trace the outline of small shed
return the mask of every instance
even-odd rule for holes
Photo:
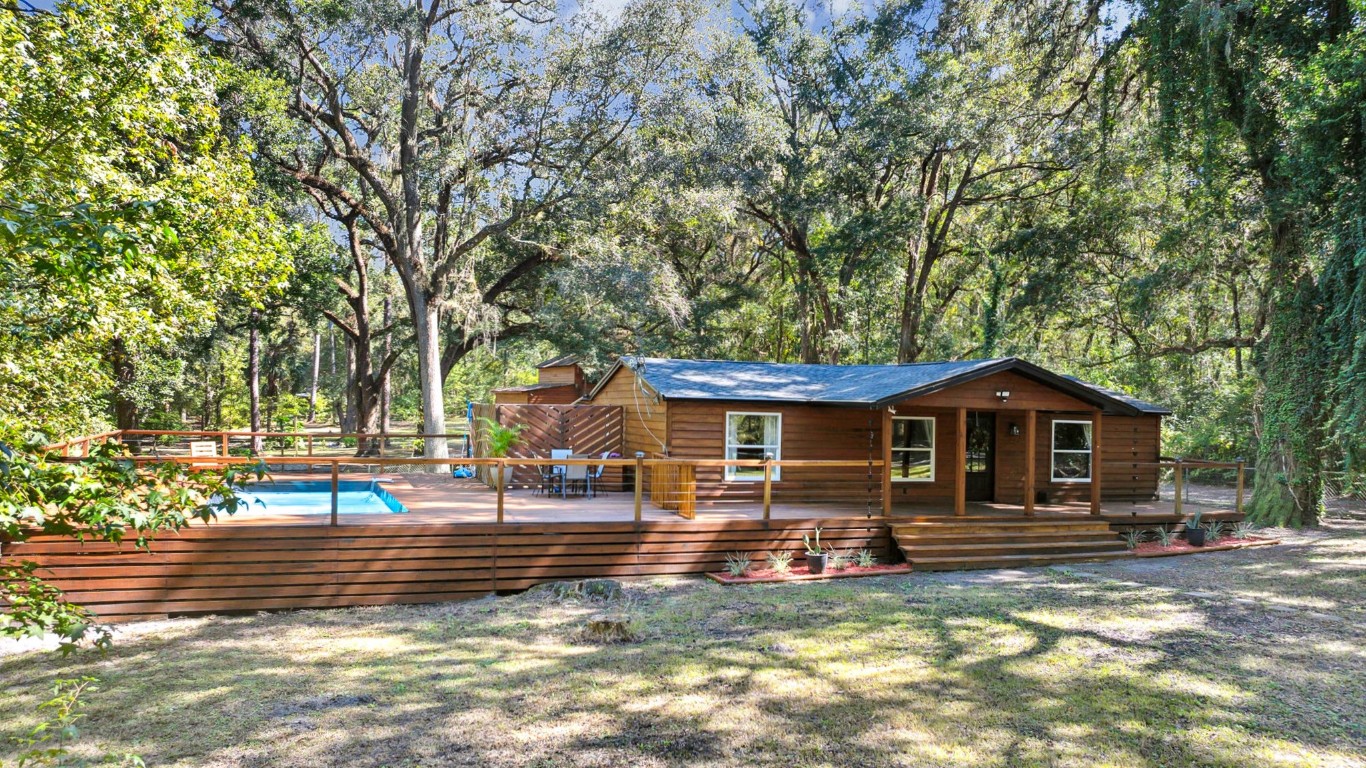
[[[498,388],[493,390],[495,405],[549,405],[573,403],[581,398],[585,391],[585,379],[577,358],[572,355],[562,355],[545,361],[537,365],[538,381],[533,384]]]

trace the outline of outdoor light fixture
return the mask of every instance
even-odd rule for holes
[[[1019,425],[1015,423],[1011,423],[1009,426],[1009,434],[1012,436],[1018,436],[1022,433]]]
[[[1002,402],[1006,402],[1012,393],[1008,390],[998,390],[995,394],[998,399]]]

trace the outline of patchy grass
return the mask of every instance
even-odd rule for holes
[[[624,607],[645,639],[635,644],[600,646],[577,642],[578,628],[602,605],[532,594],[453,605],[364,609],[169,621],[130,628],[107,657],[60,658],[36,652],[0,657],[0,734],[12,736],[31,724],[45,688],[56,677],[99,676],[103,687],[90,701],[84,750],[140,752],[151,765],[616,766],[714,765],[727,766],[1091,766],[1361,766],[1366,742],[1366,637],[1358,624],[1156,590],[1192,579],[1194,589],[1255,591],[1268,601],[1323,596],[1310,610],[1358,610],[1366,596],[1359,561],[1366,549],[1362,530],[1340,528],[1288,546],[1178,558],[1179,567],[1134,570],[1140,563],[1093,565],[1086,569],[1151,586],[1118,585],[1053,570],[917,575],[736,588],[692,578],[629,583]]]

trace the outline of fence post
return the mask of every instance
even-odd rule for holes
[[[1237,461],[1236,511],[1239,515],[1243,514],[1244,505],[1245,483],[1245,462],[1242,458]]]
[[[643,479],[644,469],[643,465],[644,453],[637,450],[635,460],[634,487],[634,520],[639,523],[642,519],[642,511]]]
[[[505,502],[505,474],[506,458],[499,458],[495,467],[496,477],[495,483],[497,490],[497,523],[501,524],[504,522]]]
[[[763,472],[763,519],[766,521],[770,520],[771,516],[772,482],[772,469],[773,453],[765,453]]]
[[[309,434],[306,439],[307,443],[307,456],[312,458],[314,450],[313,439],[312,434]]]
[[[331,467],[331,509],[330,524],[334,527],[338,525],[339,497],[339,461],[333,460]]]
[[[221,435],[221,455],[225,457],[229,456],[229,435],[224,431]]]
[[[1178,457],[1175,461],[1174,483],[1175,495],[1174,511],[1177,516],[1183,516],[1183,501],[1184,469],[1182,459]]]

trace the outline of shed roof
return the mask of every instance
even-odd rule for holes
[[[1017,357],[886,365],[842,365],[777,363],[632,357],[622,357],[616,365],[632,368],[664,400],[714,400],[799,403],[879,407],[939,390],[1002,371],[1012,371],[1062,391],[1096,407],[1130,415],[1139,413],[1168,414],[1166,409],[1119,392],[1054,373]],[[600,381],[599,388],[615,373],[616,367]]]
[[[564,367],[576,365],[579,363],[577,356],[572,354],[565,354],[544,361],[536,365],[537,369],[553,367]]]

